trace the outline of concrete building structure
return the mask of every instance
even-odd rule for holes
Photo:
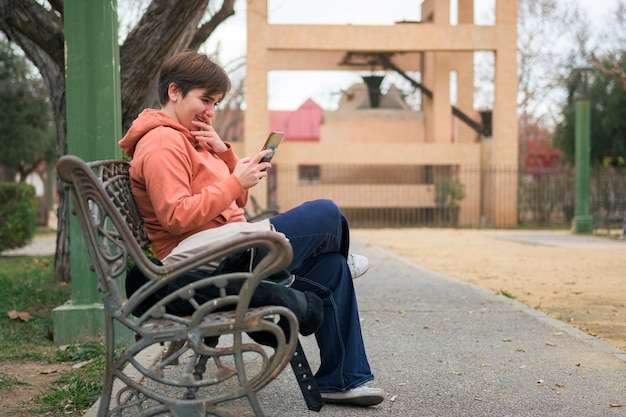
[[[271,198],[283,211],[313,198],[332,198],[350,217],[382,210],[401,210],[435,214],[441,203],[436,196],[437,186],[442,180],[457,179],[466,187],[478,188],[479,192],[466,193],[455,210],[455,225],[509,227],[517,224],[517,180],[518,152],[517,116],[517,0],[495,0],[495,24],[482,26],[474,24],[474,0],[457,0],[458,15],[453,26],[450,22],[450,2],[442,0],[416,1],[416,7],[422,7],[422,20],[418,22],[398,22],[393,25],[331,25],[269,24],[267,0],[247,0],[247,56],[245,138],[239,151],[246,156],[258,152],[270,127],[270,112],[268,108],[268,72],[276,70],[308,70],[375,71],[375,75],[393,72],[404,76],[421,93],[421,108],[416,110],[407,105],[401,92],[392,87],[382,95],[378,90],[379,79],[368,77],[342,94],[337,110],[323,112],[318,141],[285,140],[276,155],[270,181],[253,191],[262,204]],[[476,51],[492,51],[494,58],[494,97],[489,126],[481,121],[474,107],[474,59]],[[506,175],[487,169],[495,166],[511,168]],[[456,91],[451,92],[451,76],[456,80]],[[478,178],[468,175],[470,171],[480,173]],[[418,81],[407,74],[419,74]]]

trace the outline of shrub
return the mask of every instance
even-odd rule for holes
[[[37,221],[37,202],[35,188],[29,184],[19,183],[0,183],[0,252],[11,249],[21,248],[25,246],[31,241],[36,229]]]
[[[460,207],[460,203],[466,196],[464,183],[463,185],[457,177],[445,176],[435,181],[435,202],[436,206],[435,217],[436,224],[442,226],[457,226]]]

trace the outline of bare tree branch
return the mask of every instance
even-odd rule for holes
[[[209,21],[199,27],[192,40],[189,45],[189,48],[196,50],[204,43],[218,26],[229,17],[234,15],[234,4],[235,0],[224,0],[222,6],[218,12],[213,15]]]
[[[621,85],[623,90],[626,91],[626,73],[617,60],[608,58],[603,61],[597,57],[593,52],[591,58],[592,62],[597,65],[598,69],[603,73],[615,77]]]
[[[199,30],[198,26],[207,9],[209,0],[187,0],[184,8],[177,2],[169,0],[153,0],[148,7],[140,20],[129,34],[120,49],[123,131],[127,129],[137,115],[153,98],[150,94],[154,89],[160,68],[160,64],[173,54],[185,49],[197,49],[210,35],[219,24],[234,14],[234,0],[224,0],[221,9],[205,23]]]
[[[33,0],[0,0],[0,29],[6,32],[5,28],[10,28],[14,35],[18,33],[33,43],[51,57],[58,67],[63,71],[64,67],[64,37],[62,16],[47,10],[43,7]]]
[[[49,5],[50,4],[52,9],[57,11],[58,12],[62,15],[63,15],[64,9],[64,0],[48,0]]]
[[[148,96],[156,81],[162,62],[176,51],[190,23],[203,14],[207,6],[207,0],[188,0],[183,8],[176,2],[164,0],[153,0],[150,4],[140,20],[129,34],[120,49],[122,108],[123,131],[125,131],[144,105]]]

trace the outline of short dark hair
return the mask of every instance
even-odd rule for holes
[[[163,64],[160,73],[158,85],[158,93],[160,104],[163,105],[169,101],[168,92],[168,88],[171,83],[175,83],[182,92],[183,98],[191,89],[200,88],[205,88],[209,96],[216,94],[222,94],[223,98],[231,87],[230,79],[223,68],[214,62],[205,54],[192,50],[187,50],[172,57]]]

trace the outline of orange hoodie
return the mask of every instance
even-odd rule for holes
[[[161,111],[147,108],[137,118],[119,144],[126,154],[132,158],[130,170],[131,188],[145,223],[145,228],[152,243],[154,255],[161,260],[182,240],[195,233],[231,222],[246,222],[242,208],[247,201],[248,191],[244,190],[239,180],[232,173],[239,157],[230,149],[221,153],[212,152],[206,143],[197,141],[186,128]]]

